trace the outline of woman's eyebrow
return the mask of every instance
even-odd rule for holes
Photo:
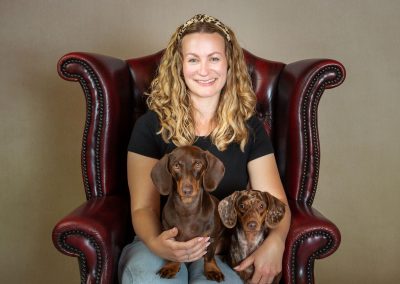
[[[194,53],[185,53],[184,56],[193,56],[198,57],[198,55]]]
[[[217,52],[213,52],[207,56],[218,55],[223,55],[223,53],[216,51]]]
[[[213,52],[207,55],[207,57],[209,57],[215,55],[222,55],[222,53],[217,51],[216,51],[214,52]],[[198,54],[189,52],[187,53],[185,53],[184,56],[191,56],[200,57]]]

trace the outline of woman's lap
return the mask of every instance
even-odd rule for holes
[[[174,279],[166,279],[160,278],[157,272],[164,265],[164,260],[152,253],[140,239],[136,237],[134,241],[123,249],[119,263],[118,272],[119,282],[123,284],[144,283],[154,283],[183,284],[188,274],[186,267],[182,265],[180,270]]]
[[[153,254],[139,238],[135,237],[134,241],[123,249],[119,263],[118,272],[119,282],[123,284],[144,283],[157,283],[174,284],[191,283],[195,284],[210,283],[214,282],[206,279],[203,272],[203,258],[197,261],[189,264],[181,264],[180,272],[172,279],[166,279],[160,278],[157,272],[165,263],[163,259]],[[217,263],[225,277],[225,283],[243,283],[235,272],[218,256],[216,258]]]

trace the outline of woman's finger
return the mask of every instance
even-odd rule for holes
[[[201,241],[203,242],[198,243],[193,247],[191,247],[187,249],[178,250],[180,256],[185,256],[185,257],[189,255],[191,259],[197,259],[205,254],[203,253],[207,251],[207,247],[211,244],[209,242],[205,242]]]
[[[262,276],[260,272],[256,270],[255,270],[252,278],[251,279],[251,283],[263,283],[265,282],[260,282],[262,278]]]
[[[204,256],[207,252],[206,250],[199,250],[201,251],[196,251],[192,253],[191,253],[188,251],[179,258],[179,262],[192,262],[197,260]]]
[[[161,234],[162,238],[166,240],[175,238],[176,237],[178,233],[178,229],[175,227],[169,230],[163,231]]]
[[[208,249],[207,248],[210,244],[210,242],[205,239],[203,241],[199,242],[192,247],[188,249],[191,253],[201,252],[201,254],[204,250]]]
[[[207,248],[209,244],[208,242],[208,245],[201,247],[201,249],[197,250],[192,253],[191,254],[192,261],[197,260],[204,256],[207,252]]]
[[[200,245],[204,244],[203,245],[209,240],[209,237],[198,237],[186,242],[176,242],[175,245],[174,249],[179,250],[184,250],[193,249],[196,245],[200,244]]]
[[[271,284],[273,282],[274,278],[275,277],[265,276],[263,277],[261,277],[260,281],[256,283],[262,283]]]

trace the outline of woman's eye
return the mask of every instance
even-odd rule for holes
[[[212,57],[211,60],[213,62],[218,62],[220,59],[217,57]]]
[[[194,63],[197,62],[197,59],[193,58],[192,58],[188,59],[189,64],[190,63]]]

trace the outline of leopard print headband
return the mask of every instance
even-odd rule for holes
[[[203,14],[197,14],[186,22],[186,23],[180,26],[178,33],[178,37],[179,41],[182,37],[182,36],[188,27],[195,23],[200,22],[206,23],[210,23],[214,25],[220,29],[225,35],[225,36],[229,43],[231,40],[230,33],[229,35],[229,30],[224,24],[214,17]]]

